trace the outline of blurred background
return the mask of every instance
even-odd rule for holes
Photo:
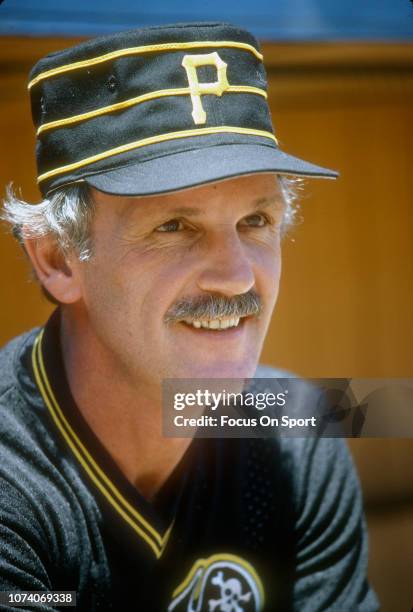
[[[35,180],[34,137],[26,88],[28,70],[43,55],[76,43],[86,37],[134,27],[184,21],[226,20],[250,29],[261,41],[269,79],[269,97],[277,137],[288,152],[341,171],[339,181],[308,181],[303,193],[297,228],[285,239],[283,276],[280,297],[263,353],[263,361],[309,377],[413,377],[413,45],[413,3],[408,0],[254,0],[210,0],[208,4],[171,0],[151,0],[150,9],[135,0],[97,0],[64,2],[25,0],[5,1],[0,7],[0,135],[0,189],[12,180],[29,202],[40,199]],[[385,612],[409,612],[413,605],[413,439],[361,439],[349,441],[363,486],[370,537],[370,575]],[[1,344],[17,334],[45,321],[52,309],[31,279],[25,258],[10,235],[0,233],[0,250],[2,277]]]

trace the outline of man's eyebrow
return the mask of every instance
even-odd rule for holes
[[[173,208],[173,209],[167,211],[168,214],[184,215],[189,216],[193,216],[201,214],[204,212],[202,209],[191,207],[182,206],[182,207]]]
[[[282,196],[278,195],[267,197],[262,197],[252,201],[251,210],[255,210],[261,208],[265,208],[277,202],[281,207],[284,205]],[[194,216],[204,213],[204,210],[192,207],[183,206],[168,210],[168,214]]]
[[[283,197],[279,194],[275,194],[272,196],[259,198],[253,201],[251,209],[255,210],[261,208],[265,208],[275,203],[279,205],[280,207],[284,207],[284,201]]]

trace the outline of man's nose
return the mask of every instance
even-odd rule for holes
[[[252,262],[235,228],[218,230],[208,237],[203,255],[203,266],[197,281],[198,287],[204,292],[214,292],[229,296],[243,294],[254,287],[255,280]]]

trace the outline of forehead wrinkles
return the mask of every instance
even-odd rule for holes
[[[155,196],[151,197],[143,197],[127,198],[123,205],[120,209],[118,214],[119,218],[122,223],[139,220],[143,221],[155,218],[164,213],[173,212],[174,209],[183,211],[186,207],[189,214],[196,214],[197,210],[194,207],[186,206],[184,202],[175,201],[175,199],[170,199],[165,196]]]
[[[259,209],[271,207],[277,211],[281,212],[285,211],[285,200],[275,181],[272,192],[256,197],[251,192],[250,196],[228,189],[216,195],[215,189],[187,191],[174,194],[136,197],[107,195],[101,192],[95,192],[95,199],[105,218],[110,217],[111,228],[116,232],[138,221],[145,224],[162,216],[171,214],[178,216],[199,217],[208,213],[208,209],[216,213],[225,212],[229,214],[236,211],[242,214],[247,214]],[[112,213],[105,215],[105,208],[110,209]]]
[[[136,215],[150,216],[154,217],[163,213],[177,215],[185,215],[191,217],[205,215],[208,211],[208,198],[205,197],[203,202],[198,206],[183,203],[165,202],[144,202],[140,207],[138,201],[129,206],[127,205],[121,213],[122,218],[126,219]],[[283,198],[279,193],[274,195],[257,198],[251,202],[247,202],[240,207],[248,212],[252,212],[258,209],[264,209],[274,205],[279,212],[285,209],[285,202]],[[229,213],[234,207],[230,205],[227,207],[220,207],[219,212],[226,209]]]

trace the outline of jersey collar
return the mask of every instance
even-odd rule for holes
[[[97,492],[109,507],[136,536],[148,546],[155,558],[160,558],[166,546],[172,529],[174,516],[187,474],[187,469],[195,445],[192,443],[177,467],[160,490],[154,503],[149,503],[126,478],[88,424],[74,401],[65,372],[60,341],[60,310],[57,309],[35,339],[32,352],[32,367],[35,381],[51,418],[65,445],[82,469]]]

